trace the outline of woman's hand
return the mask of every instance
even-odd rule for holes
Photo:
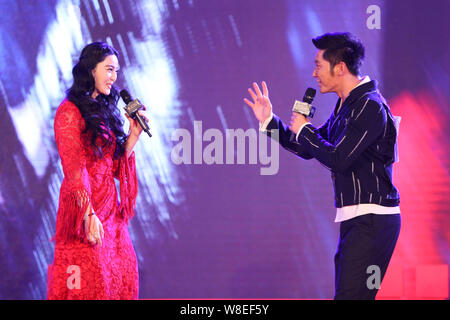
[[[86,235],[87,240],[93,245],[98,244],[102,247],[102,240],[104,237],[104,232],[103,227],[98,217],[94,214],[91,215],[84,218],[84,224]]]
[[[125,148],[127,156],[127,159],[131,154],[133,149],[139,138],[139,137],[143,130],[139,123],[135,120],[130,117],[126,112],[125,115],[129,121],[130,122],[130,126],[129,135],[127,140],[125,144]],[[144,120],[148,122],[148,118],[144,115],[143,111],[139,110],[138,113]],[[145,111],[145,107],[144,105],[144,109]]]
[[[125,112],[125,116],[129,121],[130,125],[129,130],[129,135],[132,135],[138,139],[143,130],[137,120],[133,119],[126,113]],[[142,110],[139,110],[138,113],[144,120],[148,122],[149,121]],[[143,111],[144,110],[146,109],[144,105]]]

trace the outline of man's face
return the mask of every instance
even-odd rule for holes
[[[332,75],[331,70],[331,66],[329,62],[323,58],[323,54],[325,50],[319,50],[316,55],[315,60],[315,66],[313,76],[317,81],[320,88],[320,92],[323,93],[333,92],[337,92],[338,82],[339,84],[339,79],[335,72]]]

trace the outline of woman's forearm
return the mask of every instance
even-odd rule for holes
[[[127,156],[127,158],[130,156],[133,150],[133,149],[137,142],[138,138],[138,137],[132,134],[130,134],[125,144],[125,148]]]

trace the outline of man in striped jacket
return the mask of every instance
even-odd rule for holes
[[[330,170],[335,193],[335,204],[337,211],[335,222],[340,222],[340,237],[335,259],[335,299],[374,299],[395,247],[400,229],[399,193],[392,181],[392,169],[396,154],[397,129],[396,120],[378,89],[376,81],[372,81],[368,76],[361,77],[359,69],[364,57],[364,45],[348,33],[332,33],[313,38],[313,43],[318,50],[315,60],[313,76],[317,80],[321,93],[335,92],[339,97],[334,111],[326,122],[317,129],[304,116],[293,112],[289,128],[273,113],[266,83],[262,82],[262,93],[257,84],[253,83],[254,90],[248,89],[253,101],[243,99],[253,110],[256,117],[260,122],[260,129],[270,136],[272,130],[278,130],[279,142],[286,149],[305,159],[316,159]],[[372,272],[379,276],[379,281],[371,282],[370,276]]]

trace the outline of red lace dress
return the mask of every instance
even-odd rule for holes
[[[61,187],[56,224],[54,260],[48,271],[48,299],[138,299],[138,277],[137,260],[127,227],[128,221],[133,215],[133,208],[137,194],[137,181],[134,152],[127,158],[125,154],[119,159],[114,160],[115,138],[112,146],[103,150],[103,159],[95,158],[88,134],[84,133],[85,123],[77,107],[70,101],[64,100],[57,110],[54,123],[55,137],[64,173],[64,177]],[[83,217],[90,203],[104,228],[104,239],[102,239],[102,246],[89,244],[85,235]],[[120,182],[120,205],[118,201],[118,196],[114,178],[118,178]]]

